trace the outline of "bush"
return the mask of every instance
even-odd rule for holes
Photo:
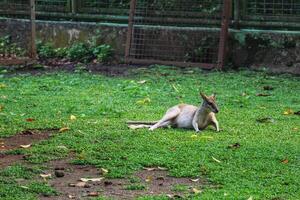
[[[97,61],[101,62],[105,62],[109,61],[110,57],[111,58],[113,51],[112,52],[112,47],[110,45],[102,44],[104,45],[96,46],[93,50],[93,55],[96,57]]]
[[[43,44],[42,42],[38,42],[37,45],[37,51],[40,58],[46,58],[44,59],[51,58],[55,58],[56,56],[56,54],[55,49],[51,43],[47,43]]]
[[[91,50],[90,50],[88,45],[84,43],[74,43],[67,51],[67,58],[68,58],[72,61],[82,61],[86,62],[92,59],[92,55]]]

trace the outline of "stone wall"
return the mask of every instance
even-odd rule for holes
[[[235,30],[231,30],[229,40],[227,65],[235,68],[242,67],[249,67],[255,69],[263,69],[267,68],[276,72],[290,72],[300,74],[300,31],[267,31],[243,30],[239,31]],[[51,42],[57,47],[61,47],[66,46],[75,41],[85,41],[96,35],[100,35],[99,42],[109,44],[114,48],[116,56],[121,62],[124,57],[127,27],[126,25],[103,23],[75,22],[45,21],[37,21],[37,39],[46,42]],[[23,20],[14,20],[0,19],[0,36],[11,35],[14,40],[25,46],[29,40],[29,30],[30,26],[29,21]],[[218,29],[212,29],[213,31],[218,32]],[[207,30],[203,28],[204,35]],[[181,32],[173,32],[177,35]]]

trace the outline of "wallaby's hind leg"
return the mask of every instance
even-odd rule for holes
[[[174,108],[170,108],[159,122],[158,121],[155,125],[151,126],[149,130],[153,131],[154,130],[161,127],[165,127],[171,124],[172,123],[172,119],[173,119],[179,115],[180,113],[180,109],[177,107],[172,107]]]

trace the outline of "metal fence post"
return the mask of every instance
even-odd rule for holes
[[[234,26],[236,29],[240,29],[240,10],[241,6],[240,4],[240,0],[234,0],[233,4],[234,2]]]
[[[128,24],[127,37],[125,51],[125,62],[127,63],[129,60],[130,52],[131,42],[133,34],[133,26],[134,18],[136,7],[136,1],[138,0],[131,0],[130,5],[130,11],[129,15]]]
[[[72,0],[71,4],[71,8],[72,14],[76,14],[77,12],[78,4],[78,0]]]
[[[35,4],[35,0],[30,0],[30,16],[31,32],[31,49],[30,56],[32,59],[36,59],[37,57],[37,53],[35,41],[36,41],[36,23],[35,19],[36,21]]]
[[[223,10],[222,17],[221,22],[222,20],[221,27],[220,38],[218,56],[218,62],[217,67],[218,69],[222,69],[224,66],[226,54],[226,48],[228,36],[229,22],[230,18],[231,6],[231,0],[223,0]]]

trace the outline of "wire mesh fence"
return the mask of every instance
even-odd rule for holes
[[[289,21],[299,22],[300,20],[300,1],[298,0],[247,0],[244,2],[243,9],[243,14],[242,19],[248,20],[267,21],[272,21],[291,22]]]
[[[172,63],[178,65],[200,65],[204,67],[211,67],[217,64],[218,58],[218,50],[220,39],[220,33],[219,29],[221,25],[221,19],[223,7],[223,0],[200,0],[178,1],[157,1],[137,0],[132,2],[131,11],[131,16],[129,24],[130,28],[128,36],[127,49],[128,47],[126,58],[128,62],[163,63]],[[216,28],[203,28],[203,23]]]
[[[12,64],[21,62],[29,59],[35,56],[35,32],[34,15],[33,11],[34,5],[32,0],[11,0],[7,1],[1,0],[0,5],[2,9],[1,12],[1,17],[9,17],[9,23],[0,23],[0,41],[0,63],[8,64],[12,63]],[[19,19],[17,22],[16,18],[23,18],[21,25]],[[4,33],[11,33],[8,35],[4,35]],[[20,14],[13,14],[18,13]]]
[[[77,8],[78,13],[93,14],[105,14],[124,15],[128,15],[130,4],[130,0],[81,0],[83,1],[78,1],[77,4],[78,10]]]
[[[51,12],[70,12],[71,10],[71,1],[69,0],[50,0],[52,1],[46,0],[36,0],[36,11]]]

